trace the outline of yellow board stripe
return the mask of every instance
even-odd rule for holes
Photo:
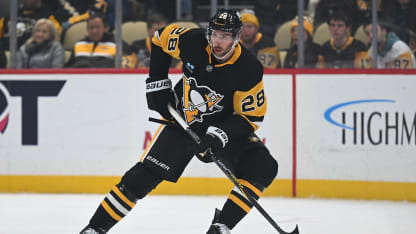
[[[121,217],[115,213],[107,203],[103,200],[101,204],[102,206],[112,218],[118,221],[119,221],[123,218]]]
[[[404,200],[416,202],[416,182],[396,182],[374,181],[329,180],[321,180],[299,179],[296,184],[297,192],[297,197],[311,197],[353,199],[370,199],[403,201]],[[84,176],[62,175],[0,175],[0,193],[80,193],[107,194],[114,184],[117,184],[120,180],[120,176]],[[228,195],[230,191],[234,186],[228,178],[188,177],[181,177],[177,183],[173,183],[164,181],[155,189],[150,193],[154,195]],[[263,197],[273,196],[292,197],[292,180],[287,178],[278,178],[264,191]]]
[[[244,186],[248,188],[252,191],[259,197],[263,196],[262,195],[262,192],[257,188],[247,181],[242,179],[237,180]]]
[[[252,209],[245,203],[237,197],[235,195],[231,194],[230,194],[228,199],[229,199],[239,206],[241,208],[247,213]]]
[[[132,202],[123,194],[122,193],[118,188],[117,186],[114,186],[112,190],[116,193],[119,198],[123,201],[131,208],[133,208],[135,205],[136,204]]]

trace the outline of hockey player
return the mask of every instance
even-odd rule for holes
[[[277,162],[265,146],[254,133],[263,119],[266,112],[267,99],[264,90],[262,78],[263,70],[259,60],[239,44],[239,37],[242,26],[239,16],[235,11],[220,9],[210,21],[208,29],[189,29],[173,25],[169,25],[157,31],[152,40],[152,48],[149,77],[146,81],[146,94],[149,108],[158,112],[166,119],[172,119],[167,108],[168,104],[174,105],[194,131],[202,137],[202,146],[198,147],[186,133],[179,127],[163,125],[138,163],[125,173],[120,182],[112,188],[100,205],[86,227],[80,233],[105,233],[131,210],[139,199],[143,198],[163,180],[176,182],[193,156],[197,155],[203,162],[210,162],[209,157],[199,153],[205,152],[210,148],[213,153],[232,169],[235,175],[252,196],[258,199],[276,176],[278,167]],[[216,209],[214,219],[206,234],[220,234],[229,233],[252,208],[251,204],[236,187],[231,192],[222,209]],[[180,58],[184,65],[182,78],[173,88],[167,74],[172,57]]]

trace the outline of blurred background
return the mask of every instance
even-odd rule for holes
[[[210,18],[218,8],[234,9],[252,17],[243,17],[244,24],[241,43],[257,56],[265,68],[275,69],[286,68],[406,68],[414,68],[414,54],[416,50],[415,33],[416,1],[412,0],[226,0],[203,1],[199,0],[83,0],[19,0],[15,1],[0,1],[0,68],[38,68],[97,67],[142,68],[147,66],[150,51],[146,46],[146,41],[156,29],[171,23],[177,23],[184,27],[197,28],[206,28]],[[107,59],[94,55],[80,62],[78,53],[82,48],[76,48],[76,42],[92,39],[87,30],[87,24],[93,15],[103,19],[98,25],[102,24],[98,37],[91,41],[114,42],[113,54],[106,54]],[[53,64],[34,61],[45,48],[53,48],[60,61]],[[33,40],[35,31],[41,30],[34,25],[41,19],[47,19],[54,27],[46,27],[47,37]],[[392,58],[386,55],[398,40],[401,48]],[[371,23],[380,27],[381,33],[376,33],[376,27],[367,26]],[[182,67],[178,60],[172,67],[177,68]],[[377,53],[370,51],[371,44],[377,49]],[[40,49],[37,45],[42,43],[47,45]],[[251,24],[254,30],[246,30]],[[275,61],[266,61],[269,56]],[[50,43],[51,38],[58,43]]]

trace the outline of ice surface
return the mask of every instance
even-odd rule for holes
[[[383,234],[416,233],[416,203],[405,202],[341,200],[276,198],[264,197],[259,202],[265,209],[284,230],[291,231],[297,223],[301,234]],[[77,234],[86,224],[98,205],[105,195],[31,194],[0,194],[0,234]],[[134,234],[205,234],[212,219],[215,207],[221,208],[226,197],[214,196],[160,196],[152,195],[139,202],[129,215],[114,227],[109,233]],[[274,229],[258,211],[254,209],[231,233],[236,234],[273,234],[278,233]]]

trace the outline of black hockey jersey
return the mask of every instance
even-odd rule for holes
[[[337,48],[335,47],[333,39],[329,40],[322,45],[321,53],[323,57],[324,63],[325,68],[361,68],[362,61],[367,55],[368,50],[364,44],[360,41],[353,38],[354,37],[349,37],[347,42],[343,48]]]
[[[152,40],[153,45],[152,49],[150,67],[150,77],[167,77],[169,65],[166,61],[173,57],[183,60],[183,78],[176,84],[174,88],[179,100],[178,110],[182,111],[184,117],[193,130],[200,134],[204,134],[208,126],[215,126],[224,130],[230,139],[248,134],[256,130],[262,122],[267,109],[267,102],[262,80],[263,70],[261,63],[248,51],[239,44],[236,45],[234,53],[230,59],[223,63],[217,62],[213,55],[206,39],[204,29],[189,29],[174,25],[170,25],[157,32]]]

